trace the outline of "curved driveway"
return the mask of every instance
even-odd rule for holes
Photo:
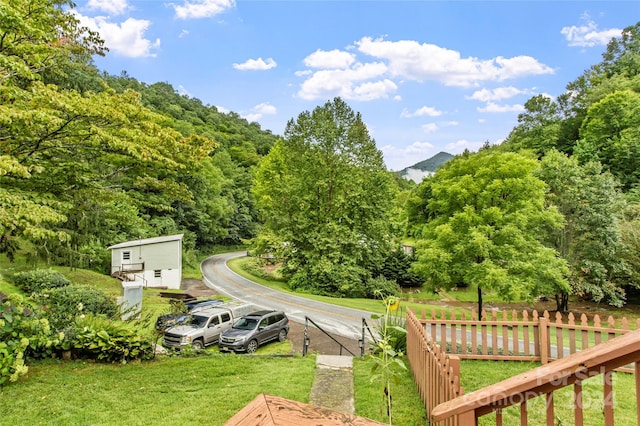
[[[362,318],[366,320],[370,327],[374,324],[370,312],[347,308],[313,300],[274,290],[244,278],[231,270],[227,265],[227,261],[234,258],[247,256],[245,251],[216,255],[205,259],[201,264],[201,270],[205,284],[220,293],[235,299],[250,303],[260,308],[280,310],[284,311],[291,320],[304,324],[306,316],[328,332],[359,340],[362,336]]]

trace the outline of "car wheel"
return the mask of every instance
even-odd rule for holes
[[[287,336],[287,332],[285,329],[281,329],[278,335],[278,341],[281,342],[285,341]]]
[[[200,340],[196,340],[192,342],[192,349],[197,350],[203,349],[204,347],[203,342]]]
[[[257,340],[253,339],[255,340],[251,340],[247,345],[246,349],[247,353],[252,353],[256,352],[257,348],[258,348],[258,344]]]

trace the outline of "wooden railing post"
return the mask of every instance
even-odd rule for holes
[[[539,318],[539,333],[540,337],[539,339],[540,351],[541,363],[545,364],[549,362],[549,335],[548,328],[549,322],[548,318],[543,316]]]

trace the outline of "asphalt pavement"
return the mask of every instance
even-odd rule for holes
[[[216,255],[205,259],[201,264],[201,271],[205,285],[214,290],[231,298],[252,304],[260,308],[267,309],[283,310],[291,320],[304,324],[310,320],[328,333],[332,333],[352,339],[361,339],[363,332],[363,321],[371,327],[374,323],[371,312],[337,306],[278,291],[254,282],[243,277],[232,271],[226,264],[229,260],[247,255],[246,251]],[[365,340],[369,340],[368,332],[365,330]]]

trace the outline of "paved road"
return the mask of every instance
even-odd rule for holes
[[[293,295],[274,290],[249,280],[235,273],[226,265],[227,261],[234,258],[247,256],[245,251],[216,255],[205,259],[201,264],[201,270],[205,284],[220,293],[235,299],[254,304],[261,308],[283,310],[291,320],[304,324],[306,316],[329,333],[334,333],[352,339],[360,339],[362,335],[362,319],[365,319],[369,326],[373,326],[375,320],[371,320],[372,313],[355,309],[346,308]]]

